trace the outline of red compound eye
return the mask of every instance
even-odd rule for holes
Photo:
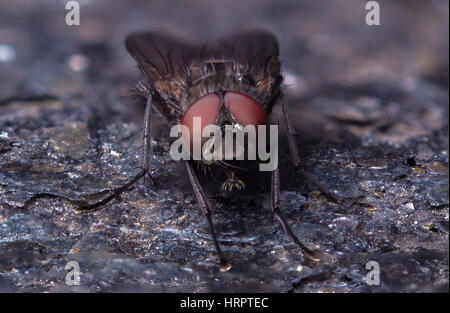
[[[219,114],[221,105],[219,96],[214,93],[210,93],[200,98],[193,103],[187,110],[182,117],[181,124],[189,128],[190,136],[190,143],[191,153],[193,150],[193,138],[196,137],[201,147],[208,138],[202,138],[202,131],[205,126],[214,124]],[[194,117],[201,117],[201,124],[194,126]],[[182,133],[182,137],[184,138],[185,142],[187,142],[187,134]]]
[[[265,125],[267,122],[267,115],[266,113],[260,104],[250,97],[244,94],[237,92],[230,91],[226,93],[224,98],[225,100],[225,104],[230,112],[235,118],[239,124],[243,125],[244,127],[250,124],[256,127],[259,125]]]

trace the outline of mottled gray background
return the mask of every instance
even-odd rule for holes
[[[390,292],[425,292],[448,291],[448,202],[449,6],[447,1],[381,1],[381,26],[370,27],[365,24],[365,1],[208,1],[131,1],[81,0],[81,26],[70,27],[65,24],[65,1],[45,0],[0,1],[0,291],[36,292],[155,291]],[[129,91],[141,76],[122,44],[126,35],[134,30],[161,30],[195,41],[213,40],[232,31],[258,27],[268,29],[278,36],[289,104],[297,131],[299,148],[304,167],[330,188],[355,201],[356,205],[339,205],[328,200],[306,181],[295,187],[285,139],[281,144],[282,206],[294,231],[306,244],[323,253],[320,260],[306,259],[271,217],[267,192],[259,192],[250,181],[247,193],[223,194],[213,182],[202,180],[215,206],[221,245],[234,267],[228,273],[220,273],[210,236],[196,205],[182,165],[169,159],[168,129],[157,119],[151,171],[164,187],[153,192],[141,183],[97,212],[78,214],[76,200],[95,201],[132,176],[140,159],[141,134],[133,136],[142,126],[143,106]],[[364,280],[367,261],[378,261],[381,269],[381,286],[367,286]],[[67,286],[65,264],[72,259],[79,262],[82,273],[80,286]],[[263,178],[256,178],[268,190]]]

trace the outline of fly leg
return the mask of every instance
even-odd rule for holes
[[[223,255],[219,244],[217,240],[214,225],[212,219],[212,213],[211,206],[202,188],[194,171],[190,162],[186,161],[185,163],[187,172],[193,189],[199,206],[201,210],[203,215],[207,218],[208,224],[209,224],[215,247],[218,256],[220,260],[220,265],[221,263],[220,270],[223,271],[227,271],[231,268],[231,264],[227,262]]]
[[[285,231],[300,248],[306,253],[312,256],[314,253],[302,243],[292,231],[282,213],[279,206],[280,198],[280,188],[279,171],[277,166],[275,170],[272,171],[271,182],[271,205],[273,214],[276,219],[280,222],[282,226]]]
[[[155,186],[159,186],[156,181],[149,172],[149,168],[151,145],[151,117],[152,97],[150,92],[148,91],[145,113],[144,122],[144,134],[143,139],[144,139],[142,167],[138,174],[137,174],[129,181],[123,185],[117,188],[113,189],[110,195],[103,199],[95,203],[91,204],[80,205],[79,210],[92,210],[96,209],[101,206],[106,204],[110,201],[119,196],[120,194],[128,189],[137,182],[143,177],[147,174],[150,178]]]
[[[297,145],[296,136],[295,130],[290,121],[289,114],[287,110],[287,106],[285,97],[281,94],[281,104],[284,121],[287,131],[287,137],[294,169],[294,178],[296,183],[297,175],[300,174],[318,188],[320,192],[330,199],[336,202],[340,203],[345,202],[343,198],[334,192],[330,190],[309,173],[304,170],[301,166]]]

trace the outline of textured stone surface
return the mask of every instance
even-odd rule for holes
[[[169,8],[165,1],[137,1],[134,7],[127,1],[81,1],[81,26],[71,27],[64,25],[64,2],[20,0],[13,4],[0,3],[0,136],[0,291],[189,291],[360,292],[384,291],[399,292],[448,290],[448,103],[448,1],[381,2],[382,25],[373,29],[364,24],[364,2],[292,1],[236,1],[176,3]],[[286,140],[281,141],[282,206],[295,233],[309,245],[325,253],[320,261],[304,259],[300,251],[272,219],[267,195],[251,185],[257,178],[268,191],[268,179],[256,177],[249,178],[247,193],[222,194],[218,185],[206,180],[202,181],[216,207],[215,217],[223,249],[233,265],[231,271],[220,274],[208,229],[197,208],[183,166],[169,158],[168,129],[156,119],[151,171],[163,187],[153,191],[140,182],[132,190],[95,212],[79,214],[76,201],[96,201],[134,175],[140,159],[141,134],[143,107],[129,92],[140,75],[122,45],[126,34],[137,29],[162,29],[187,38],[211,39],[235,30],[256,25],[269,29],[279,36],[290,108],[299,137],[298,141],[304,166],[322,182],[358,204],[348,206],[330,202],[305,180],[294,186]],[[367,286],[364,281],[367,261],[379,261],[381,272],[381,286]],[[80,286],[67,286],[65,264],[71,260],[79,261],[82,273]]]

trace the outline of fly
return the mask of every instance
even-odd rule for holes
[[[152,111],[156,110],[165,118],[169,125],[182,125],[190,131],[188,137],[198,136],[193,125],[193,118],[201,117],[201,126],[215,125],[223,129],[227,125],[238,129],[246,125],[258,126],[271,124],[271,114],[276,103],[281,105],[284,123],[287,129],[288,141],[292,159],[295,170],[311,181],[325,194],[338,201],[343,200],[335,194],[330,192],[310,175],[301,169],[294,129],[289,118],[286,101],[281,89],[282,77],[280,68],[278,43],[273,35],[264,31],[250,31],[235,34],[215,44],[196,47],[163,34],[150,32],[134,33],[128,36],[125,42],[126,49],[136,61],[145,78],[137,84],[135,90],[147,100],[144,119],[144,151],[142,167],[139,173],[127,183],[116,189],[106,198],[96,203],[85,206],[81,209],[93,209],[105,204],[119,195],[147,175],[157,185],[156,181],[149,172],[150,167],[151,123]],[[188,160],[184,161],[188,176],[197,200],[198,205],[208,222],[222,271],[226,271],[232,267],[224,257],[217,239],[213,221],[212,207],[206,196],[194,170],[193,163],[199,163],[203,167],[209,169],[218,166],[225,169],[224,181],[220,186],[225,190],[244,190],[246,185],[241,176],[249,163],[245,161],[228,161],[213,153],[207,160],[203,154],[198,161]],[[280,209],[280,180],[278,166],[271,173],[271,206],[274,217],[279,221],[285,231],[306,254],[313,255],[312,251],[300,241],[290,228]],[[207,146],[203,138],[199,143],[208,150],[212,147],[211,141]]]

